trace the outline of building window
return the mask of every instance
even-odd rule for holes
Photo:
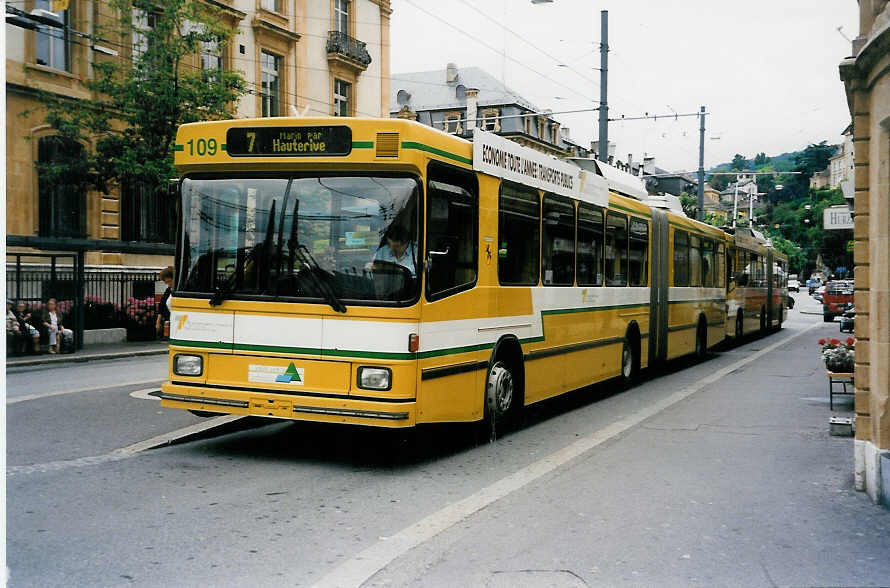
[[[54,136],[39,138],[38,147],[38,189],[39,235],[47,237],[82,238],[86,236],[86,193],[82,186],[66,184],[41,178],[41,168],[45,166],[72,164],[83,158],[83,147],[78,143]]]
[[[279,13],[281,12],[281,0],[261,0],[261,8],[265,10],[274,12]]]
[[[481,128],[484,130],[494,132],[499,132],[501,129],[499,118],[499,109],[487,109],[482,111],[481,116]]]
[[[334,116],[350,116],[349,111],[349,104],[351,84],[339,79],[334,79],[333,112]]]
[[[349,0],[335,0],[334,3],[335,30],[345,35],[349,35]]]
[[[531,136],[532,134],[532,118],[534,117],[528,116],[522,116],[523,129],[525,134]]]
[[[445,132],[451,134],[461,134],[463,129],[461,123],[461,113],[457,112],[445,113],[443,124]]]
[[[261,85],[262,117],[275,117],[280,116],[280,77],[281,57],[273,54],[261,51]]]
[[[69,24],[69,10],[63,10],[53,13],[58,17],[61,27],[38,26],[36,30],[36,64],[62,71],[70,71],[70,52],[68,28]],[[47,0],[37,0],[35,8],[51,11],[51,3]]]
[[[208,74],[208,80],[215,81],[218,79],[215,74],[222,70],[223,64],[220,42],[216,39],[207,41],[201,41],[201,69]]]
[[[147,33],[155,28],[158,22],[158,14],[140,9],[134,8],[131,13],[132,31],[132,52],[134,61],[148,51],[149,47],[149,39]]]
[[[143,185],[135,183],[121,185],[121,241],[137,241],[173,244],[175,231],[175,199],[166,191],[155,191],[147,190]]]

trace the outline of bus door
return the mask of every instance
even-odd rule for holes
[[[657,209],[652,209],[651,266],[650,297],[649,342],[648,352],[649,366],[665,361],[667,356],[668,289],[668,267],[669,259],[668,245],[669,235],[667,214]]]

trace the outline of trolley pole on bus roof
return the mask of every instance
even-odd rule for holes
[[[599,160],[603,162],[608,162],[608,124],[607,83],[608,61],[608,10],[601,10],[601,36],[600,51],[601,55],[600,84],[599,125]]]
[[[699,165],[698,172],[697,207],[696,219],[703,222],[704,216],[704,148],[705,124],[705,106],[701,106],[699,115],[700,123]]]

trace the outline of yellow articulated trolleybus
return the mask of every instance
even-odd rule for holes
[[[772,247],[770,242],[760,233],[749,228],[737,228],[729,239],[728,246],[727,335],[740,340],[747,333],[767,334],[768,330],[781,328],[784,319],[787,296],[787,258]]]
[[[423,423],[480,421],[501,423],[524,406],[606,379],[633,381],[641,369],[684,354],[702,354],[725,337],[727,276],[724,256],[733,239],[718,229],[690,219],[669,204],[648,200],[640,179],[588,160],[589,169],[547,156],[478,129],[472,143],[411,121],[337,118],[272,118],[188,124],[178,130],[175,161],[181,176],[176,286],[171,318],[169,377],[162,390],[163,405],[207,414],[226,413],[386,427],[409,427]]]

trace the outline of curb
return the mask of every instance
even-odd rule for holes
[[[168,347],[161,349],[139,350],[122,352],[101,354],[85,354],[83,355],[71,354],[67,357],[42,357],[29,360],[10,362],[7,361],[6,368],[30,367],[39,365],[86,362],[97,360],[122,359],[121,358],[161,355],[166,355],[169,351]]]

